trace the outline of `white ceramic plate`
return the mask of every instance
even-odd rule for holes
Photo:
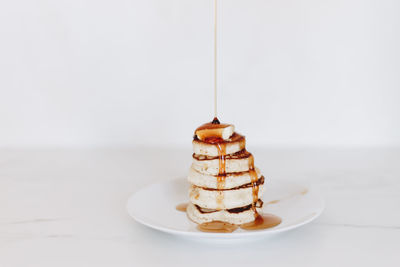
[[[247,231],[239,228],[232,233],[207,233],[196,230],[197,224],[189,220],[184,212],[177,211],[175,206],[181,203],[188,202],[188,190],[189,184],[186,179],[176,179],[150,185],[142,189],[130,196],[127,205],[128,213],[138,222],[149,227],[165,232],[177,235],[199,239],[207,238],[210,239],[247,239],[263,237],[293,229],[306,224],[318,217],[322,212],[324,208],[324,202],[320,195],[314,189],[304,186],[286,182],[278,181],[270,181],[265,187],[263,213],[270,213],[278,216],[282,218],[282,223],[275,227],[263,230],[251,231]]]

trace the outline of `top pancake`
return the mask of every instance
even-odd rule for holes
[[[226,155],[235,153],[240,151],[244,149],[245,147],[245,137],[237,133],[234,133],[229,139],[225,140],[219,144],[214,144],[199,140],[196,136],[192,143],[193,145],[193,150],[194,154],[202,155],[207,156],[215,156],[213,157],[219,156],[219,147],[217,146],[225,146],[225,153]]]

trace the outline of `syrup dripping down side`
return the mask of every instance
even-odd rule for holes
[[[226,175],[226,144],[224,143],[217,143],[216,145],[218,152],[219,163],[219,167],[217,179],[217,189],[222,190],[220,189],[224,189],[225,185]],[[218,191],[217,199],[216,199],[218,207],[222,209],[223,205],[224,193],[223,191]]]
[[[249,158],[249,173],[251,178],[252,192],[252,196],[253,200],[252,205],[252,210],[253,208],[255,218],[257,218],[259,216],[256,209],[256,204],[258,200],[259,186],[257,183],[258,177],[257,178],[257,173],[254,166],[254,157],[251,155]]]
[[[210,221],[212,222],[203,223],[198,225],[197,228],[199,230],[203,232],[223,233],[230,233],[234,231],[238,228],[238,225],[231,224],[226,222],[218,221]]]
[[[240,228],[247,230],[259,230],[266,229],[274,227],[278,225],[283,221],[280,217],[270,214],[262,214],[264,215],[257,214],[257,215],[254,221],[240,225]]]

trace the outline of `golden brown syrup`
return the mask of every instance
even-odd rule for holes
[[[249,158],[249,173],[251,178],[252,192],[253,199],[252,208],[255,213],[255,218],[257,219],[259,216],[256,210],[256,204],[258,200],[259,185],[257,183],[258,178],[255,170],[254,163],[254,157],[251,155]]]
[[[218,221],[214,221],[210,222],[204,223],[198,225],[197,228],[199,230],[203,232],[223,233],[230,233],[234,231],[238,228],[238,225],[231,224],[226,222]]]
[[[187,212],[186,211],[188,204],[189,203],[181,203],[182,204],[178,204],[176,207],[176,210],[183,212]]]
[[[216,144],[218,151],[219,163],[219,167],[217,179],[217,189],[222,190],[220,189],[224,189],[225,185],[226,173],[226,158],[225,160],[226,154],[226,144],[224,143],[218,143]],[[217,197],[216,202],[217,200],[217,204],[221,209],[223,206],[224,191],[219,191]]]
[[[257,214],[257,216],[254,221],[240,225],[241,228],[247,230],[259,230],[271,228],[276,226],[280,224],[282,221],[280,217],[270,214],[265,214],[261,215]]]
[[[217,145],[219,160],[219,171],[218,175],[221,176],[226,176],[226,144],[224,143],[218,143]]]

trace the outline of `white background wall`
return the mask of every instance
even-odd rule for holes
[[[88,0],[15,0],[0,2],[0,147],[28,146],[120,146],[172,144],[189,145],[195,127],[212,118],[212,0],[118,0],[110,1]],[[314,146],[389,145],[400,145],[400,0],[220,0],[220,117],[222,121],[234,123],[239,131],[246,135],[250,145],[310,145]]]

